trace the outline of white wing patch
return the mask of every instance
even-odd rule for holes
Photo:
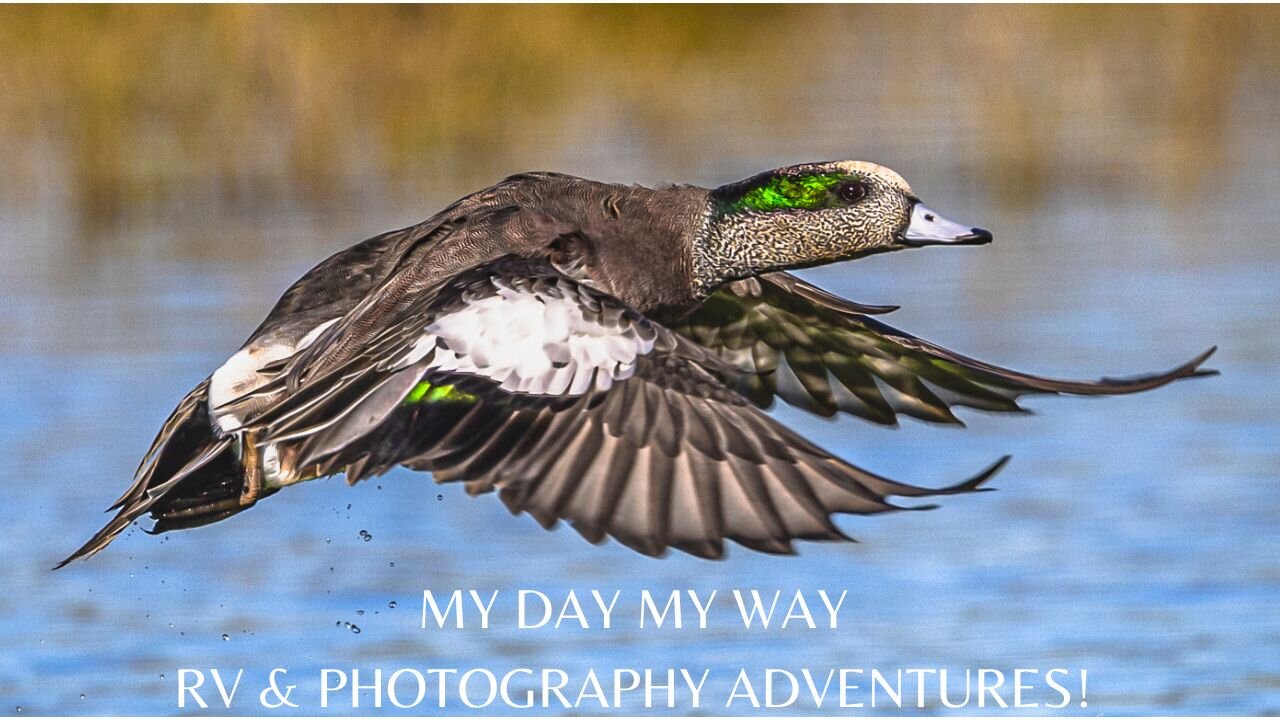
[[[540,395],[582,395],[593,389],[602,390],[633,375],[637,358],[652,351],[657,333],[618,302],[569,281],[551,281],[516,287],[493,278],[493,294],[464,296],[465,307],[438,317],[426,328],[427,332],[397,366],[407,367],[427,358],[428,370],[439,370],[484,377],[497,382],[504,391]]]

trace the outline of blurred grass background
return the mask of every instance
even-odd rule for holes
[[[126,6],[12,6],[0,8],[0,189],[5,204],[53,198],[69,207],[84,226],[110,226],[123,214],[194,203],[235,210],[284,202],[320,205],[389,196],[401,201],[485,185],[513,171],[539,168],[577,171],[617,168],[617,180],[726,181],[757,169],[760,156],[792,163],[812,148],[849,148],[849,154],[979,179],[1004,203],[1025,205],[1050,192],[1063,159],[1097,188],[1141,183],[1173,203],[1200,193],[1241,150],[1223,142],[1242,121],[1274,142],[1280,120],[1280,9],[1264,6],[1038,6],[1034,7],[524,6]]]

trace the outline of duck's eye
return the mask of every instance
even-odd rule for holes
[[[858,201],[865,197],[866,193],[866,188],[861,182],[853,181],[849,181],[841,184],[838,188],[837,193],[839,198],[846,203],[853,203]]]

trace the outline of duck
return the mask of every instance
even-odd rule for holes
[[[1062,381],[978,361],[896,329],[879,319],[897,308],[848,301],[800,278],[793,271],[910,248],[988,245],[992,232],[948,219],[924,204],[898,172],[867,161],[833,161],[790,165],[717,187],[620,185],[551,172],[522,173],[459,199],[421,223],[372,237],[320,262],[288,288],[242,346],[182,399],[160,428],[108,523],[56,567],[97,554],[134,522],[149,514],[156,534],[223,521],[298,483],[342,474],[351,486],[399,467],[430,473],[437,483],[461,482],[469,495],[495,493],[513,514],[526,513],[548,530],[563,521],[593,544],[610,537],[643,555],[662,556],[672,549],[710,560],[724,556],[726,540],[764,553],[793,554],[796,541],[849,541],[835,517],[935,507],[918,499],[976,492],[1009,461],[1007,456],[962,482],[931,488],[893,480],[852,464],[815,444],[767,412],[779,401],[824,418],[845,415],[892,427],[904,416],[931,423],[960,424],[955,408],[1019,414],[1022,395],[1116,395],[1150,390],[1180,379],[1216,374],[1202,367],[1215,347],[1168,371],[1123,378]]]

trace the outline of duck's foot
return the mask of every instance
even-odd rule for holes
[[[150,534],[157,534],[174,530],[193,528],[213,523],[225,519],[242,511],[253,505],[257,501],[244,503],[240,497],[232,497],[197,504],[167,511],[155,517],[156,522],[153,528],[146,531]]]
[[[261,482],[250,482],[250,476],[246,476],[242,490],[237,494],[229,496],[225,495],[202,501],[197,497],[176,503],[161,513],[152,513],[157,522],[151,533],[156,533],[204,525],[224,519],[252,507],[259,500],[272,493],[263,491]]]
[[[260,497],[263,489],[262,468],[261,459],[252,434],[246,434],[243,440],[242,462],[244,467],[244,482],[239,499],[239,508],[246,508],[253,505]]]
[[[242,497],[231,497],[164,512],[158,519],[166,521],[170,521],[237,511],[245,509],[255,503],[244,504]]]

